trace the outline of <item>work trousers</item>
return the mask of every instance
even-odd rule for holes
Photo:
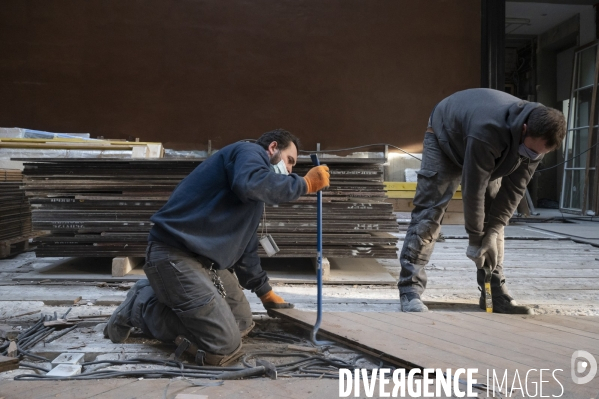
[[[423,149],[421,169],[417,173],[417,187],[413,203],[415,207],[412,212],[410,222],[399,258],[401,265],[400,278],[398,284],[400,294],[411,293],[422,294],[426,288],[427,282],[425,267],[429,261],[441,228],[441,223],[449,202],[455,193],[461,181],[462,175],[462,168],[451,161],[447,155],[441,150],[438,140],[434,133],[426,132],[423,144]],[[491,283],[493,295],[508,294],[503,271],[503,252],[501,251],[498,264],[492,275]],[[499,190],[501,183],[500,179],[489,182],[485,195],[485,214],[488,214],[491,205]],[[477,273],[477,281],[480,287],[484,287],[484,272],[481,268]],[[504,241],[503,232],[499,240]],[[464,259],[467,260],[464,250]]]
[[[141,288],[134,301],[130,322],[132,326],[140,328],[144,333],[162,341],[173,342],[177,336],[182,335],[197,345],[199,349],[211,354],[226,355],[234,352],[241,344],[241,331],[247,330],[252,325],[252,313],[249,304],[235,275],[230,270],[216,270],[216,274],[220,279],[226,292],[225,299],[216,289],[208,260],[202,260],[190,253],[156,242],[150,242],[147,248],[144,270],[150,284]]]

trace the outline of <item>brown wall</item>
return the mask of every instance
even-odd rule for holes
[[[0,9],[0,126],[29,128],[60,132],[85,132],[112,138],[140,137],[144,141],[161,141],[176,147],[203,148],[210,138],[216,148],[243,138],[255,138],[265,131],[281,126],[300,136],[305,148],[313,149],[318,141],[327,149],[385,141],[417,151],[420,147],[427,117],[434,103],[457,90],[478,86],[480,73],[480,0],[215,0],[211,1],[105,0],[3,0]]]

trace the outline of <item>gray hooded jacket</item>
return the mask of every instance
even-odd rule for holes
[[[487,230],[507,225],[511,216],[516,209],[540,160],[534,161],[519,155],[518,148],[521,141],[522,129],[533,109],[543,105],[524,101],[501,91],[480,88],[460,91],[442,100],[435,108],[431,123],[442,150],[455,164],[462,167],[462,189],[465,218],[465,226],[472,244],[478,244]],[[484,207],[485,192],[489,182],[503,177],[499,192],[490,209],[487,228],[484,225],[485,218]]]

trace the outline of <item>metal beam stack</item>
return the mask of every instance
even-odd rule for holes
[[[69,256],[96,257],[144,256],[148,231],[151,227],[149,217],[164,204],[177,184],[201,163],[201,159],[185,160],[157,159],[153,160],[109,159],[30,159],[25,163],[24,186],[32,205],[34,230],[49,230],[50,235],[38,238],[37,257]],[[398,232],[398,226],[392,211],[392,205],[381,201],[385,198],[381,160],[332,158],[324,159],[331,167],[331,186],[324,194],[324,255],[331,257],[361,257],[392,258],[396,256],[396,238],[387,232]],[[294,202],[266,208],[266,221],[263,231],[271,234],[281,250],[277,256],[290,257],[312,257],[316,255],[315,195],[307,195]],[[304,175],[310,167],[308,159],[301,158],[294,172]],[[262,225],[257,231],[262,235]]]
[[[8,170],[0,169],[0,241],[11,240],[21,237],[28,239],[31,232],[31,211],[29,203],[25,196],[24,191],[19,188],[22,186],[22,175],[20,170]]]

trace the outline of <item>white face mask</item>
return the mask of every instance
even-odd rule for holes
[[[288,175],[288,171],[287,171],[285,162],[281,159],[278,163],[274,165],[272,163],[270,166],[271,170],[276,173],[279,174]],[[280,155],[280,150],[279,153]]]
[[[539,154],[532,150],[527,147],[522,143],[519,147],[519,154],[524,157],[528,158],[534,161],[535,161],[542,157],[542,154]]]
[[[522,142],[519,146],[519,147],[518,151],[521,156],[528,158],[533,161],[535,161],[541,158],[543,154],[539,154],[533,150],[525,146],[526,145]],[[525,132],[524,137],[525,139],[527,135]]]

